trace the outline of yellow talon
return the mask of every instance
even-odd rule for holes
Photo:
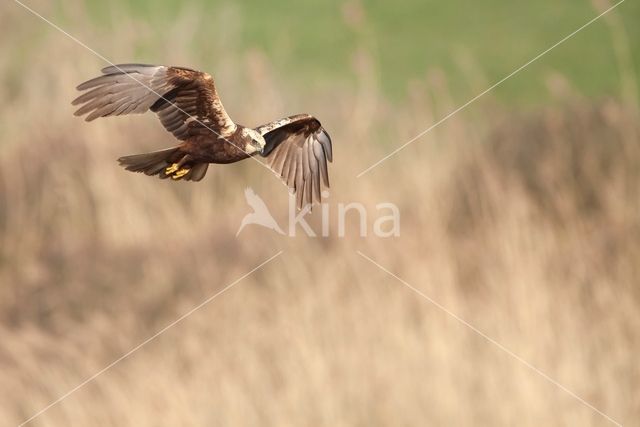
[[[175,173],[172,177],[172,179],[176,180],[182,177],[187,174],[190,170],[191,169],[187,169],[183,168],[176,172]]]
[[[177,163],[173,163],[169,168],[168,166],[165,170],[165,174],[167,175],[170,175],[177,171],[179,167]]]

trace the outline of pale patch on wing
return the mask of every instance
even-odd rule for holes
[[[264,136],[265,134],[289,124],[298,121],[306,120],[311,119],[315,120],[312,115],[306,114],[300,114],[291,116],[280,119],[260,126],[254,129]]]

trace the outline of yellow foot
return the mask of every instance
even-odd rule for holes
[[[184,168],[174,173],[176,174],[172,175],[172,179],[176,180],[179,179],[185,175],[191,170],[189,169]]]
[[[165,170],[165,174],[167,175],[170,175],[177,171],[179,168],[178,164],[177,163],[173,163],[169,168],[168,166]]]

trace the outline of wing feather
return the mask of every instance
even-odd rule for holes
[[[296,194],[296,201],[299,208],[307,204],[321,203],[322,188],[329,188],[329,183],[327,162],[332,162],[332,148],[331,139],[318,120],[312,116],[305,114],[300,114],[275,121],[256,128],[265,138],[266,144],[262,154],[267,160],[267,164],[275,173],[279,175],[292,192]]]
[[[225,138],[236,130],[236,126],[225,111],[219,99],[212,76],[205,73],[186,68],[136,64],[122,64],[115,66],[107,67],[102,70],[103,75],[84,82],[76,88],[81,91],[87,91],[71,102],[81,107],[74,113],[79,117],[87,114],[86,121],[106,116],[143,113],[149,110],[156,112],[163,126],[177,138],[181,140],[207,129]]]
[[[294,182],[296,198],[297,206],[302,208],[304,199],[304,180],[303,173],[302,156],[297,155],[295,158],[295,182]]]
[[[313,151],[313,144],[307,144],[307,148],[310,168],[311,172],[311,177],[310,181],[313,185],[313,190],[316,200],[321,200],[320,177],[320,173],[318,161]]]

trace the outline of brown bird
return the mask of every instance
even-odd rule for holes
[[[298,207],[321,201],[321,189],[329,187],[327,161],[332,162],[332,145],[330,137],[315,117],[307,114],[299,114],[271,122],[253,129],[234,123],[225,110],[216,91],[213,78],[206,73],[182,67],[135,64],[123,64],[102,68],[102,75],[79,85],[77,89],[85,92],[71,103],[82,106],[74,113],[78,117],[87,114],[86,122],[101,117],[143,113],[150,110],[157,114],[163,126],[181,142],[176,146],[158,151],[121,157],[118,161],[127,170],[176,180],[199,181],[205,176],[209,163],[233,163],[259,154],[266,159],[266,165],[279,176],[296,196]]]

